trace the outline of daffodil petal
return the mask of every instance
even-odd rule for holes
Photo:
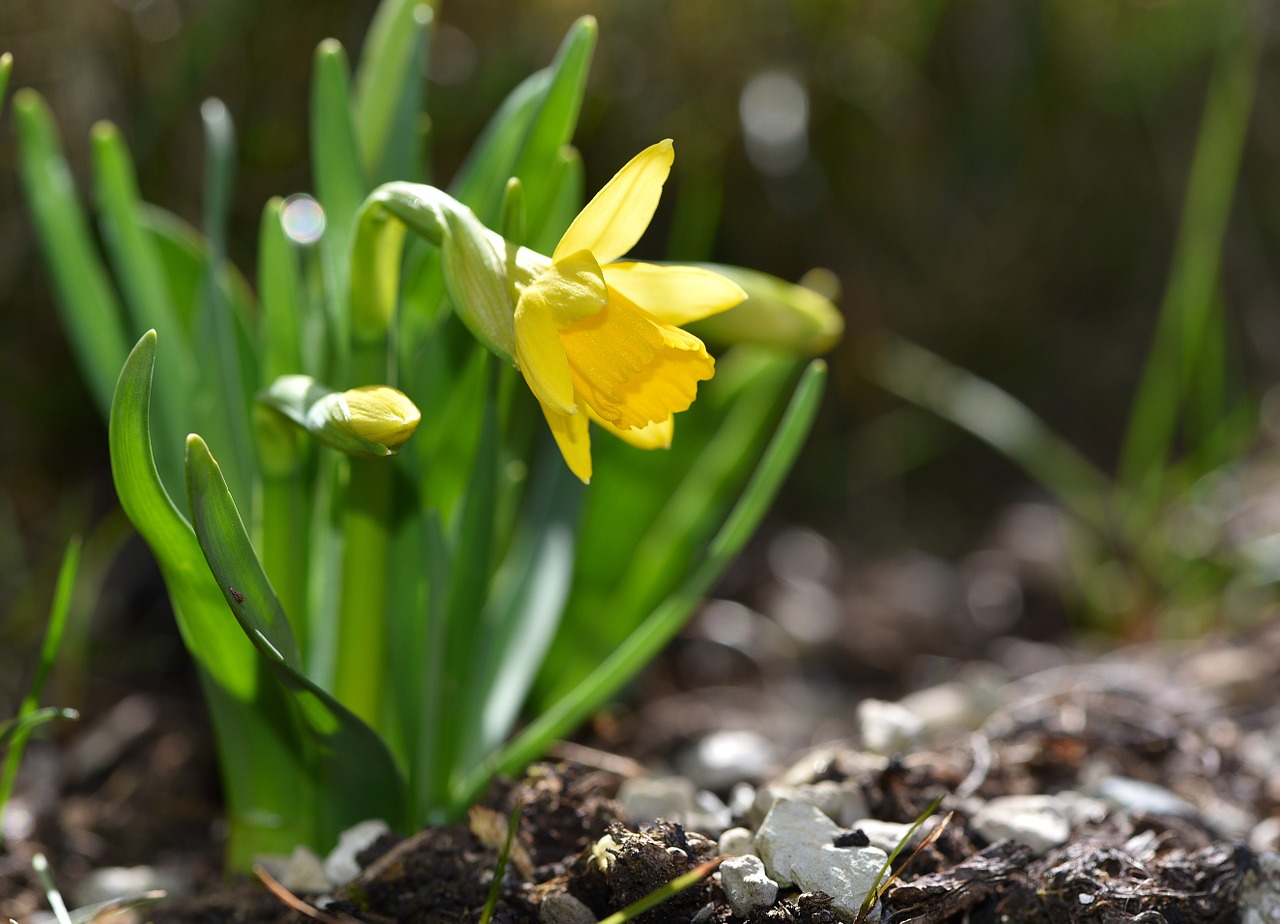
[[[674,158],[673,141],[667,139],[642,151],[631,160],[599,191],[574,220],[560,241],[553,255],[553,261],[581,250],[590,250],[602,265],[626,254],[638,241],[651,221]]]
[[[665,420],[654,422],[642,428],[622,429],[601,418],[588,408],[588,412],[590,419],[613,435],[637,448],[649,450],[670,448],[674,432],[674,415],[668,416]]]
[[[690,266],[667,266],[621,261],[603,266],[602,270],[607,286],[666,324],[680,326],[725,311],[741,303],[748,295],[739,285],[720,274],[706,268]]]
[[[515,352],[516,361],[530,389],[544,406],[562,415],[574,415],[577,411],[570,368],[557,326],[546,302],[530,287],[519,297],[514,316]]]
[[[581,250],[554,262],[530,287],[535,289],[534,296],[544,301],[556,326],[563,328],[598,313],[604,306],[608,297],[607,286],[600,267],[590,250]]]
[[[544,416],[568,467],[583,483],[589,483],[592,473],[588,419],[586,414],[563,415],[547,404],[541,404]]]

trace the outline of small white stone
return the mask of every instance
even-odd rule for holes
[[[754,855],[756,851],[753,833],[749,829],[742,827],[732,827],[723,832],[718,841],[718,852],[720,856],[731,857]]]
[[[834,846],[834,840],[843,830],[814,805],[782,799],[775,802],[756,833],[756,847],[768,875],[782,886],[795,885],[805,891],[822,891],[833,898],[832,908],[843,921],[852,922],[887,858],[887,853],[875,847],[841,848]]]
[[[911,830],[912,824],[890,822],[873,819],[860,819],[848,827],[862,831],[868,839],[870,846],[876,847],[891,854],[903,841]],[[927,822],[912,834],[906,845],[906,849],[913,848],[927,832],[929,826]]]
[[[1096,780],[1088,789],[1089,794],[1104,800],[1116,808],[1129,813],[1138,812],[1179,817],[1193,817],[1197,815],[1196,809],[1189,803],[1165,787],[1139,780],[1116,775],[1109,775]]]
[[[781,799],[774,803],[758,829],[755,840],[758,855],[764,862],[768,874],[782,886],[794,885],[793,867],[801,858],[814,853],[825,845],[830,845],[841,831],[839,826],[812,804]]]
[[[297,846],[291,854],[280,879],[281,884],[290,891],[299,894],[316,894],[325,892],[331,888],[331,884],[326,876],[322,862],[314,852],[302,846]]]
[[[980,835],[990,841],[1008,837],[1027,845],[1039,856],[1066,842],[1070,832],[1070,825],[1061,805],[1052,795],[1014,795],[995,798],[986,803],[972,818],[972,826]]]
[[[1262,820],[1253,828],[1248,837],[1249,846],[1258,854],[1280,850],[1280,817],[1269,817]]]
[[[371,819],[356,824],[340,834],[338,844],[326,857],[323,864],[324,874],[333,886],[341,886],[353,880],[359,875],[361,867],[355,857],[385,833],[389,833],[390,829],[386,822],[380,819]]]
[[[782,799],[814,805],[831,819],[846,827],[858,818],[867,815],[868,809],[861,787],[851,782],[824,781],[792,786],[772,784],[758,788],[750,816],[757,821],[764,819],[775,802]]]
[[[776,759],[776,745],[757,731],[728,729],[714,732],[703,737],[681,755],[677,769],[694,781],[696,785],[707,789],[722,790],[744,779],[755,780],[762,778],[773,769]]]
[[[1277,924],[1280,920],[1280,853],[1268,852],[1257,856],[1257,870],[1251,870],[1243,877],[1237,897],[1239,924]]]
[[[539,919],[542,924],[596,924],[596,916],[587,905],[575,896],[566,892],[548,894],[539,905]]]
[[[625,780],[618,790],[617,799],[630,823],[634,826],[650,823],[662,819],[683,824],[698,811],[694,784],[688,778],[677,776],[664,777],[638,777]]]
[[[739,917],[747,917],[753,909],[771,907],[777,899],[779,884],[767,876],[763,861],[758,857],[749,854],[725,859],[719,867],[722,886],[734,914]]]
[[[887,755],[908,751],[920,737],[924,729],[924,725],[920,718],[901,704],[874,699],[865,699],[858,703],[856,715],[859,739],[863,747],[876,754]]]

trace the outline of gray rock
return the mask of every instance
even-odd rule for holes
[[[1164,787],[1143,781],[1116,775],[1108,775],[1100,778],[1087,788],[1087,793],[1102,799],[1116,808],[1126,812],[1138,812],[1167,815],[1178,817],[1196,817],[1197,811],[1192,805]]]
[[[1280,850],[1280,817],[1269,817],[1262,820],[1253,828],[1248,837],[1249,846],[1257,853],[1275,852]]]
[[[891,822],[863,818],[848,826],[860,830],[867,836],[871,846],[879,848],[888,854],[893,852],[908,834],[911,829],[912,824]],[[927,832],[929,826],[927,822],[916,829],[908,841],[905,849],[910,849],[917,845]]]
[[[355,879],[361,868],[355,857],[385,833],[389,833],[390,829],[387,823],[380,819],[370,819],[357,824],[340,833],[338,845],[326,856],[323,864],[324,874],[334,887],[343,885]]]
[[[663,777],[638,777],[625,780],[618,790],[617,799],[632,826],[654,822],[660,818],[684,824],[690,816],[698,812],[696,801],[696,788],[691,780],[680,776]]]
[[[1242,924],[1280,924],[1280,853],[1271,852],[1260,854],[1257,858],[1257,869],[1248,871],[1243,878],[1238,894],[1238,921]]]
[[[548,895],[543,899],[539,907],[539,919],[542,924],[596,924],[596,917],[588,906],[572,894],[562,892]]]
[[[816,807],[829,818],[848,828],[855,819],[868,815],[868,808],[861,787],[854,783],[827,781],[791,786],[772,784],[757,789],[750,816],[754,821],[761,822],[776,802],[783,799],[810,804]]]
[[[692,780],[696,786],[711,790],[723,790],[742,780],[759,780],[772,771],[776,761],[776,748],[773,742],[757,731],[741,729],[716,731],[703,737],[680,755],[676,769]]]
[[[874,699],[865,699],[858,703],[856,714],[859,741],[864,748],[876,754],[887,755],[907,751],[918,741],[924,730],[924,724],[919,717],[901,704]]]
[[[181,895],[190,892],[192,885],[189,876],[177,870],[149,865],[128,867],[105,867],[91,871],[78,883],[71,885],[68,889],[68,896],[76,906],[92,905],[117,899],[137,896],[150,891],[162,891],[171,896]]]
[[[777,899],[779,884],[767,875],[763,861],[758,856],[749,855],[733,856],[723,861],[719,867],[722,887],[735,915],[739,917],[747,917],[754,909],[771,907]]]
[[[874,847],[850,848],[835,847],[833,841],[842,829],[814,805],[784,799],[775,802],[756,833],[756,847],[768,875],[784,887],[794,885],[806,892],[821,891],[832,897],[834,911],[845,921],[852,922],[887,858],[886,852]]]
[[[1037,855],[1042,855],[1049,850],[1066,842],[1069,836],[1070,825],[1062,804],[1052,795],[1014,795],[995,798],[986,803],[971,819],[972,827],[984,838],[993,841],[1006,837],[1012,838],[1030,847]]]
[[[320,859],[313,851],[298,845],[290,856],[279,880],[288,890],[297,894],[316,894],[326,892],[331,886]]]
[[[756,850],[754,839],[754,835],[749,829],[741,827],[732,827],[723,832],[718,841],[718,852],[720,856],[731,857],[754,855]]]

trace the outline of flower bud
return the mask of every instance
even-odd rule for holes
[[[262,401],[304,428],[324,444],[351,454],[379,456],[394,454],[415,431],[421,419],[420,411],[404,393],[386,385],[371,385],[337,392],[303,375],[280,376],[261,397]]]
[[[774,347],[805,356],[816,356],[827,352],[839,342],[844,332],[844,318],[829,298],[815,286],[793,284],[763,273],[738,267],[716,265],[707,267],[733,280],[747,292],[747,298],[737,306],[689,325],[691,331],[709,340],[727,343],[753,343]],[[834,276],[822,288],[833,292]]]

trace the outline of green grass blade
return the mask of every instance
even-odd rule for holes
[[[1178,236],[1153,345],[1133,405],[1118,470],[1118,482],[1148,498],[1158,492],[1163,468],[1175,437],[1180,409],[1189,401],[1193,377],[1204,361],[1205,337],[1210,315],[1221,305],[1217,297],[1223,246],[1255,89],[1263,33],[1244,9],[1226,16],[1227,27],[1211,79],[1191,167]]]
[[[348,346],[349,253],[357,214],[368,190],[362,169],[360,152],[350,106],[350,77],[346,52],[336,40],[326,40],[319,45],[315,54],[311,106],[312,173],[317,198],[325,212],[325,231],[320,240],[332,343],[339,354],[340,362]]]
[[[12,739],[0,768],[0,817],[10,798],[30,730],[42,722],[61,717],[75,717],[74,711],[58,709],[39,709],[39,702],[47,680],[60,650],[68,619],[80,559],[81,541],[77,535],[68,543],[58,574],[46,631],[33,677],[9,732],[0,727],[0,745],[11,735]],[[0,829],[0,841],[4,835]]]
[[[79,712],[73,709],[56,707],[44,707],[27,714],[9,719],[0,722],[0,747],[6,747],[19,734],[24,731],[29,731],[40,725],[59,719],[76,721],[79,717]]]
[[[419,122],[424,98],[426,37],[434,17],[433,4],[420,0],[385,0],[378,7],[366,36],[354,82],[354,121],[365,177],[372,187],[394,180],[416,180],[421,171],[421,158]]]
[[[711,542],[705,557],[692,570],[686,578],[604,662],[569,694],[538,716],[502,750],[495,763],[499,772],[514,772],[539,755],[549,742],[568,733],[647,664],[675,634],[747,542],[759,524],[801,448],[816,415],[826,376],[826,364],[816,359],[808,365],[756,471],[725,522]]]
[[[994,385],[908,341],[886,333],[867,343],[862,372],[868,379],[883,388],[934,413],[965,430],[1006,456],[1059,498],[1066,508],[1103,536],[1109,533],[1108,504],[1113,490],[1109,479],[1022,403]]]
[[[91,393],[104,416],[110,407],[116,378],[130,349],[121,310],[78,201],[71,174],[61,148],[53,119],[44,100],[34,90],[24,89],[15,94],[14,109],[18,135],[21,176],[45,260],[52,277],[65,330]]]

